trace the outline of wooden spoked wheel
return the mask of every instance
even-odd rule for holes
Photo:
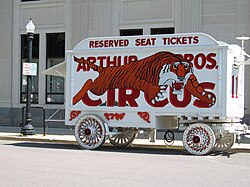
[[[95,115],[85,115],[81,117],[80,117],[76,123],[75,128],[75,137],[78,143],[81,148],[90,150],[95,149],[99,147],[104,143],[106,134],[104,124],[100,117],[99,117]]]
[[[183,134],[183,144],[186,150],[190,153],[196,155],[204,155],[210,152],[213,148],[215,144],[216,139],[213,131],[208,125],[201,123],[194,123],[196,124],[191,124],[191,125],[187,127]]]
[[[234,145],[235,141],[235,135],[232,133],[225,132],[218,134],[216,137],[216,142],[214,147],[214,151],[218,151],[221,152],[225,151],[229,149]]]
[[[136,134],[136,132],[135,131],[128,128],[129,129],[125,128],[123,128],[119,130],[119,132],[120,134],[115,135],[111,136],[109,140],[112,145],[117,146],[123,147],[127,146],[131,143],[132,143],[135,138]]]

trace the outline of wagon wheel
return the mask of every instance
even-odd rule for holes
[[[225,133],[221,133],[217,136],[216,137],[216,142],[214,147],[214,151],[219,151],[219,152],[228,150],[229,149],[234,145],[235,139],[235,135],[233,133],[223,132]]]
[[[132,130],[122,129],[121,134],[114,135],[109,139],[111,144],[115,146],[118,146],[123,147],[127,146],[131,143],[132,143],[135,138],[136,134],[135,131]]]
[[[195,123],[197,124],[193,124],[187,127],[183,134],[183,144],[186,150],[190,153],[196,155],[204,155],[208,153],[213,149],[215,142],[215,136],[213,131],[208,125],[201,123]]]
[[[95,149],[101,146],[105,141],[106,132],[105,131],[105,127],[103,122],[100,117],[99,117],[95,115],[85,115],[81,117],[80,117],[76,123],[75,128],[75,137],[78,143],[81,148],[90,150]]]

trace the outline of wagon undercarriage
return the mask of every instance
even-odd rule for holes
[[[222,152],[227,150],[231,148],[234,144],[237,136],[238,141],[241,135],[250,133],[247,125],[238,123],[222,123],[221,122],[206,124],[201,122],[191,123],[186,123],[179,127],[180,130],[183,130],[183,135],[182,139],[184,148],[190,153],[196,155],[203,155],[207,154],[212,151]],[[86,114],[79,118],[76,124],[75,129],[75,133],[76,139],[81,148],[90,150],[99,148],[108,139],[110,143],[114,146],[127,146],[131,144],[134,140],[138,134],[143,133],[151,141],[155,141],[156,137],[155,133],[156,129],[143,128],[141,129],[136,127],[132,128],[118,127],[109,127],[107,123],[100,117],[96,115],[90,114]],[[164,137],[165,141],[169,143],[173,140],[173,134],[171,131],[167,131]],[[168,137],[172,137],[172,139]]]

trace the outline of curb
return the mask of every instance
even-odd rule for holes
[[[77,142],[73,140],[64,140],[60,139],[60,140],[58,139],[48,138],[32,137],[34,136],[30,137],[28,137],[24,136],[26,137],[19,135],[21,136],[0,136],[0,140],[6,140],[19,141],[23,141],[40,142],[60,143],[73,144],[77,144]]]

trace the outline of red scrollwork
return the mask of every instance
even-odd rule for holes
[[[70,120],[69,118],[70,121],[77,117],[81,112],[82,111],[72,110],[70,113]]]
[[[150,116],[148,112],[137,112],[138,115],[144,120],[149,123],[150,123]]]
[[[125,115],[125,113],[104,113],[104,117],[105,116],[107,120],[114,120],[114,119],[118,120],[118,121],[123,119]]]

